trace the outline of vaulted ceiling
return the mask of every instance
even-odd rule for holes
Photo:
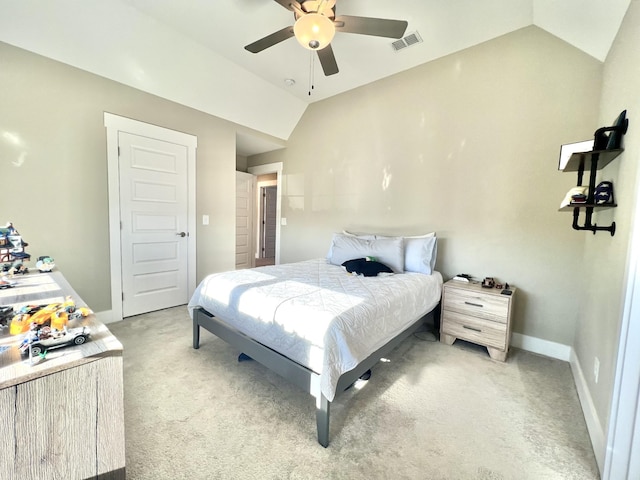
[[[409,23],[406,34],[416,33],[423,41],[398,51],[392,49],[392,39],[338,32],[331,43],[340,72],[325,78],[314,53],[302,48],[292,37],[257,54],[246,51],[243,46],[294,23],[293,13],[274,0],[51,0],[0,0],[0,40],[226,119],[279,139],[287,139],[307,105],[530,25],[535,25],[564,40],[599,60],[604,61],[631,0],[397,0],[336,0],[336,14],[405,20]],[[258,136],[242,134],[241,139],[257,141],[255,147],[247,146],[243,154],[255,153],[255,149],[268,149],[269,139],[262,142]]]

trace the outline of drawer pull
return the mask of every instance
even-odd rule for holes
[[[463,324],[463,328],[466,329],[474,331],[480,333],[482,332],[482,330],[478,328],[471,327],[464,325]]]
[[[468,305],[477,307],[482,308],[483,308],[483,305],[465,301],[464,303]]]

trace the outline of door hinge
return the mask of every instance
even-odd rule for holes
[[[120,149],[120,146],[118,146],[118,155],[119,157],[121,153]]]
[[[124,301],[124,296],[125,296],[123,291],[122,294],[122,301]]]

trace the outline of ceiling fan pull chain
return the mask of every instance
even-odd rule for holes
[[[309,88],[308,95],[311,96],[311,92],[314,88],[314,51],[310,51],[309,54],[310,54],[309,75]]]

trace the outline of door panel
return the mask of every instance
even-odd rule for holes
[[[276,234],[276,216],[277,194],[277,187],[273,186],[264,187],[264,205],[263,210],[264,214],[263,221],[264,235],[262,256],[265,258],[275,258]]]
[[[236,269],[250,268],[255,266],[255,257],[253,251],[253,229],[254,195],[256,179],[253,175],[242,172],[236,172]]]
[[[188,303],[188,265],[187,216],[188,212],[187,163],[187,146],[155,139],[119,132],[121,221],[123,312],[124,317]]]

